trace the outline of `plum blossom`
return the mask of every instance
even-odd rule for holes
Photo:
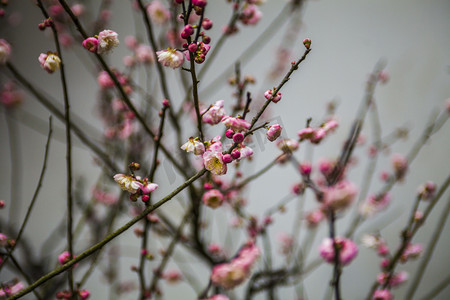
[[[157,1],[152,1],[147,7],[147,13],[150,17],[153,22],[159,25],[162,25],[166,23],[170,18],[170,13],[168,9],[159,1],[155,0]]]
[[[47,54],[41,53],[39,57],[39,61],[41,65],[41,67],[49,73],[52,73],[59,69],[61,63],[61,59],[58,57],[57,53],[47,52]]]
[[[393,167],[395,175],[398,180],[402,180],[406,174],[406,173],[408,169],[408,161],[406,157],[401,154],[397,153],[394,153],[391,158],[392,167]]]
[[[299,145],[300,144],[296,141],[292,139],[285,139],[277,141],[277,147],[281,150],[289,152],[292,152],[298,149]]]
[[[136,57],[139,62],[146,63],[153,63],[154,61],[154,54],[153,50],[150,46],[141,44],[136,47],[135,50]]]
[[[226,289],[230,289],[242,284],[245,280],[250,274],[252,266],[260,254],[260,251],[254,243],[250,243],[242,249],[239,253],[236,258],[232,259],[231,262],[217,265],[213,268],[211,276],[211,280],[214,284],[222,287]]]
[[[215,125],[219,123],[222,120],[226,113],[224,108],[224,100],[217,100],[214,105],[210,105],[212,106],[207,110],[207,109],[200,111],[203,116],[202,118],[203,122],[207,123],[211,125]]]
[[[375,300],[392,300],[393,298],[393,296],[390,291],[386,289],[381,289],[383,290],[376,290],[373,295],[372,299]]]
[[[166,67],[170,67],[174,69],[181,67],[184,61],[184,58],[183,53],[169,47],[167,50],[163,50],[156,52],[158,57],[158,61],[164,66]]]
[[[279,102],[281,100],[282,94],[281,92],[276,92],[278,93],[274,96],[272,96],[274,91],[270,89],[268,89],[264,94],[265,98],[268,100],[270,100],[275,103]]]
[[[273,124],[275,125],[270,126],[266,134],[269,141],[273,142],[274,141],[281,135],[282,130],[282,126],[278,124]]]
[[[334,210],[344,209],[351,205],[358,192],[357,186],[349,181],[344,180],[339,182],[334,186],[327,187],[322,191],[324,192],[323,199],[323,205],[330,208]]]
[[[181,149],[186,151],[190,153],[194,153],[194,155],[202,155],[205,151],[205,147],[203,143],[198,140],[200,139],[191,137],[186,143],[181,146]]]
[[[342,265],[348,265],[356,256],[358,252],[358,248],[356,244],[352,241],[343,237],[336,237],[335,239],[337,246],[339,250],[339,260]],[[335,255],[333,239],[329,238],[325,238],[321,244],[319,248],[320,255],[325,261],[329,263],[333,263]]]
[[[244,131],[249,129],[251,125],[249,122],[241,118],[237,118],[229,116],[227,116],[222,119],[222,122],[226,127],[231,129],[236,132]]]
[[[9,59],[11,52],[11,47],[9,43],[5,40],[4,39],[0,39],[0,64],[4,64]]]
[[[104,30],[99,33],[98,38],[98,47],[97,52],[100,54],[107,53],[111,51],[120,44],[119,43],[118,35],[115,31],[109,30]]]
[[[389,281],[388,285],[391,287],[395,287],[398,286],[406,281],[409,277],[407,272],[403,271],[397,273],[395,273],[390,277]],[[377,282],[381,285],[382,285],[386,284],[386,280],[389,278],[389,274],[387,273],[380,273],[377,277]]]
[[[20,291],[25,288],[25,286],[21,281],[9,286],[5,286],[2,288],[0,288],[0,297],[4,297],[11,296],[18,293]]]
[[[83,41],[82,46],[86,49],[91,52],[96,53],[98,49],[98,39],[94,37],[89,37]]]
[[[137,180],[130,175],[118,174],[117,174],[113,176],[114,180],[118,183],[122,190],[126,190],[132,194],[134,194],[139,190],[141,186],[137,181]]]
[[[251,4],[244,8],[240,16],[240,19],[244,25],[256,25],[262,17],[262,13],[256,5]]]
[[[204,204],[214,209],[222,205],[224,198],[223,194],[218,190],[216,189],[212,189],[208,191],[203,195],[202,200]]]
[[[205,168],[212,173],[216,175],[222,175],[226,174],[227,170],[227,165],[224,163],[223,158],[221,151],[213,151],[207,150],[203,155],[203,160]]]

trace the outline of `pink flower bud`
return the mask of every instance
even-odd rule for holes
[[[206,6],[207,4],[207,0],[192,0],[192,5],[197,6],[202,8]]]
[[[213,185],[211,183],[207,182],[203,185],[203,187],[205,190],[209,190],[213,188]]]
[[[308,176],[310,175],[312,170],[312,166],[311,163],[307,162],[304,162],[299,165],[299,169],[300,173],[304,176]]]
[[[266,134],[269,141],[273,142],[274,141],[281,135],[282,130],[282,126],[278,125],[280,124],[277,124],[270,126],[269,129]]]
[[[244,138],[244,135],[242,133],[238,132],[239,133],[235,133],[233,136],[233,140],[235,143],[239,143],[243,142]]]
[[[232,159],[239,159],[241,155],[240,151],[236,149],[235,149],[231,152],[231,156],[234,158]]]
[[[276,103],[280,101],[282,96],[282,93],[278,92],[277,93],[275,96],[271,96],[273,95],[273,90],[269,89],[264,93],[265,98],[268,100],[272,100],[272,102]]]
[[[212,28],[213,26],[213,22],[208,18],[204,18],[202,22],[202,27],[206,30],[208,30]]]
[[[163,106],[165,107],[169,107],[170,105],[170,101],[168,99],[164,99],[162,103]]]
[[[195,52],[197,49],[197,44],[195,43],[191,43],[190,45],[189,43],[188,50],[191,52]]]
[[[0,209],[4,208],[5,204],[6,203],[2,200],[0,200]]]
[[[226,137],[230,139],[233,138],[234,132],[232,129],[227,129],[226,134],[225,132]]]
[[[223,162],[226,164],[228,164],[232,162],[233,160],[232,156],[230,154],[226,154],[224,155],[223,156]]]
[[[90,37],[86,39],[85,39],[82,44],[84,48],[91,52],[96,53],[98,48],[98,39],[94,37]]]
[[[311,41],[309,38],[305,38],[303,41],[303,43],[306,49],[310,49]]]

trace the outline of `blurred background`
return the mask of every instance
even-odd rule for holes
[[[378,62],[384,61],[390,78],[387,84],[378,86],[375,95],[384,137],[400,127],[409,129],[408,139],[401,139],[380,156],[371,190],[377,192],[383,184],[378,175],[385,170],[390,171],[390,154],[396,153],[406,154],[418,139],[431,116],[438,111],[445,111],[445,102],[450,96],[450,2],[446,0],[427,2],[415,0],[411,1],[327,0],[305,1],[300,12],[288,20],[287,13],[280,14],[287,1],[268,0],[260,9],[264,15],[257,26],[241,26],[238,34],[230,36],[209,70],[200,79],[200,100],[207,105],[224,98],[228,112],[233,101],[233,88],[227,84],[227,78],[231,76],[236,62],[240,60],[241,74],[255,76],[256,84],[249,87],[256,104],[266,89],[278,85],[281,77],[268,75],[280,61],[288,64],[303,54],[302,40],[310,37],[312,51],[283,89],[283,100],[271,106],[266,118],[282,124],[284,137],[296,138],[296,132],[304,127],[309,117],[317,127],[324,116],[329,102],[335,103],[339,128],[325,142],[314,148],[312,160],[337,157],[364,94],[368,76]],[[0,199],[5,201],[6,207],[0,211],[0,218],[19,227],[33,195],[41,170],[47,133],[49,112],[27,93],[24,103],[13,111],[2,108],[0,115]],[[429,180],[436,182],[438,186],[447,178],[450,167],[450,127],[448,123],[422,147],[403,183],[396,185],[392,191],[392,202],[387,211],[368,220],[356,232],[355,239],[358,243],[363,232],[380,232],[392,249],[397,249],[401,229],[405,226],[419,185]],[[47,74],[39,65],[38,55],[55,49],[49,32],[40,32],[36,26],[44,19],[33,1],[9,1],[7,19],[1,20],[0,37],[10,41],[13,50],[11,61],[30,81],[55,99],[61,107],[63,102],[59,76]],[[25,234],[38,253],[49,234],[64,218],[66,210],[65,147],[64,124],[54,118],[54,134],[44,183]],[[73,118],[87,134],[97,141],[102,140],[103,126],[98,113],[98,89],[96,78],[84,65],[89,62],[88,53],[76,44],[73,49],[64,51]],[[275,167],[256,181],[246,192],[249,213],[259,216],[291,192],[291,187],[300,180],[296,170],[288,164]],[[344,269],[342,280],[343,299],[362,299],[376,278],[380,259],[372,250],[361,246],[357,260]],[[126,36],[135,35],[145,43],[146,37],[141,17],[131,8],[130,1],[112,1],[110,28],[118,33],[121,44],[108,58],[111,66],[123,70],[122,57],[130,53],[123,42]],[[418,300],[449,274],[450,226],[447,222],[416,294]],[[129,267],[136,264],[141,242],[130,230],[112,242],[121,256],[119,275],[124,281],[137,281],[137,276]],[[87,198],[93,181],[100,172],[93,155],[78,139],[74,138],[73,158],[75,179],[85,184]],[[214,211],[206,213],[206,220],[213,224],[210,234],[211,241],[223,244],[228,233],[232,239],[229,251],[233,252],[246,237],[228,226],[232,215]],[[261,134],[251,145],[254,151],[253,161],[244,165],[245,174],[252,174],[270,162],[280,151]],[[323,265],[305,279],[304,288],[308,299],[323,299],[331,277],[332,265]],[[213,48],[231,14],[230,4],[225,1],[210,0],[206,12],[215,25],[210,33]],[[184,181],[162,157],[162,167],[158,172],[159,189],[155,193],[155,199],[160,199]],[[189,268],[203,288],[208,284],[209,270],[191,254],[178,247],[176,256],[184,267]],[[291,233],[298,206],[292,201],[283,214],[277,213],[268,233],[274,237],[283,232]],[[349,170],[349,179],[360,185],[367,159],[367,147],[373,140],[369,121],[363,130],[368,142],[356,150],[357,165]],[[447,191],[413,241],[426,246],[449,196]],[[110,294],[100,267],[85,287],[91,291],[91,299],[118,299],[117,295]],[[164,299],[195,299],[196,294],[185,282],[165,289]],[[178,108],[183,98],[177,71],[165,68],[172,86],[173,105]],[[175,220],[182,217],[182,207],[175,200],[161,208]],[[317,246],[328,232],[323,223],[318,230],[308,261],[318,257]],[[295,299],[295,291],[291,286],[278,290],[279,299]],[[57,248],[42,248],[47,257],[55,257],[64,250],[65,244],[61,242]],[[418,271],[419,259],[397,267],[413,274]],[[275,265],[284,263],[276,239],[272,238]],[[310,159],[310,147],[302,144],[297,156],[299,160]],[[350,218],[344,217],[337,221],[337,234],[344,234]],[[243,54],[257,37],[264,32],[271,37]],[[395,299],[405,299],[405,293],[409,286],[409,282],[394,290]],[[82,1],[89,13],[96,13],[100,1]],[[90,245],[87,233],[76,245],[76,252],[80,252]],[[169,148],[178,149],[171,133],[167,132],[165,143]],[[316,208],[317,204],[309,194],[304,209],[309,210]],[[0,67],[0,79],[3,86],[10,73]],[[450,286],[434,299],[450,299]],[[20,199],[16,212],[9,213],[10,202]],[[115,225],[120,226],[130,219],[130,214],[124,214]],[[1,281],[9,280],[11,275],[7,270],[0,273]],[[195,127],[185,129],[185,138],[195,134]],[[268,26],[274,21],[280,29],[272,33]],[[148,77],[151,86],[158,76],[154,71]],[[136,299],[136,294],[124,294],[120,299]],[[150,246],[157,251],[162,246],[158,240]],[[146,78],[143,73],[137,80],[145,86]],[[241,287],[236,290],[236,300],[240,298]],[[207,135],[212,138],[215,132],[212,128]],[[225,77],[219,77],[225,70],[230,70]],[[177,265],[171,262],[170,269],[178,269]],[[257,295],[254,299],[265,299],[265,295]],[[101,262],[106,265],[109,259],[105,256]],[[284,31],[298,29],[286,36]],[[290,51],[280,53],[283,46]],[[18,177],[18,182],[11,182],[14,176]]]

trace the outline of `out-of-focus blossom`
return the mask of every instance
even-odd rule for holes
[[[384,209],[388,206],[391,201],[391,197],[389,193],[386,193],[382,195],[370,195],[367,199],[359,208],[360,214],[366,217],[369,217]]]
[[[409,277],[407,272],[403,271],[399,272],[392,275],[388,284],[390,287],[394,287],[398,286],[406,281],[407,281],[408,277]],[[377,282],[381,285],[385,285],[389,275],[388,273],[380,273],[377,277]]]
[[[256,5],[254,5],[250,4],[245,7],[242,12],[240,16],[240,19],[243,24],[248,25],[256,25],[262,17],[262,13]]]
[[[177,283],[182,279],[182,275],[179,271],[173,270],[169,270],[163,274],[163,277],[168,283],[173,284]]]
[[[349,181],[344,180],[337,183],[336,185],[328,187],[323,190],[323,204],[327,207],[336,210],[344,209],[351,205],[358,192],[358,187]]]
[[[81,299],[88,299],[90,296],[90,292],[87,290],[80,290],[78,293]]]
[[[4,297],[11,296],[18,293],[19,292],[23,289],[25,288],[25,286],[21,281],[9,286],[5,286],[2,288],[0,288],[0,297]]]
[[[204,204],[214,209],[221,206],[223,202],[224,198],[223,194],[218,190],[216,189],[212,189],[208,191],[203,195],[202,200]]]
[[[250,275],[251,268],[256,260],[260,254],[260,250],[252,242],[240,251],[236,258],[232,259],[231,262],[217,265],[213,268],[211,276],[211,280],[214,284],[222,287],[226,289],[231,289],[244,282],[246,278]]]
[[[373,295],[372,300],[392,300],[393,298],[393,296],[390,291],[386,289],[381,289],[383,290],[376,290]]]
[[[153,22],[159,25],[162,25],[166,23],[170,18],[170,13],[169,11],[160,1],[156,0],[157,1],[152,1],[147,7],[147,13],[152,21]]]
[[[408,244],[404,251],[403,252],[400,258],[400,261],[404,263],[410,259],[413,259],[418,257],[422,254],[423,250],[423,248],[421,244]]]
[[[7,108],[12,108],[16,107],[22,103],[24,99],[25,96],[23,92],[17,89],[12,81],[6,83],[3,88],[0,92],[0,103],[2,104]]]
[[[341,237],[336,237],[335,239],[337,247],[339,250],[339,260],[342,265],[348,265],[356,256],[358,252],[358,247],[352,240]],[[319,248],[320,255],[326,262],[330,263],[334,262],[335,253],[333,240],[330,238],[325,238],[321,244]]]
[[[285,139],[281,140],[278,140],[276,145],[279,149],[284,151],[287,152],[293,152],[297,150],[299,146],[299,143],[296,141],[292,139]]]
[[[136,58],[139,62],[149,64],[147,63],[152,63],[155,61],[154,57],[154,53],[152,48],[150,46],[140,44],[142,45],[138,45],[135,49]]]
[[[4,39],[0,39],[0,64],[4,64],[9,59],[11,52],[11,47],[9,43],[5,40]]]
[[[392,167],[393,167],[395,175],[398,180],[402,180],[406,174],[406,173],[408,169],[408,162],[406,157],[398,153],[394,153],[391,158]]]

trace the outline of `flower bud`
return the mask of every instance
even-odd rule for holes
[[[274,141],[281,135],[282,130],[282,126],[278,125],[280,124],[277,124],[270,126],[269,129],[266,134],[269,141],[273,142]]]
[[[303,41],[303,43],[306,49],[310,49],[311,41],[309,38],[305,38]]]

